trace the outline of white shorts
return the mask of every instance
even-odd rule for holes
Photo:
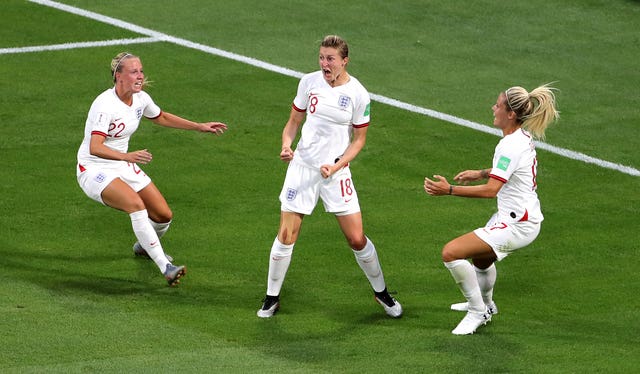
[[[498,219],[498,212],[490,218],[485,227],[474,230],[474,233],[491,247],[497,256],[498,261],[500,261],[517,249],[527,246],[536,239],[540,231],[541,223],[534,223],[529,221],[519,222],[503,222]]]
[[[139,168],[137,164],[131,163],[123,163],[120,167],[111,169],[94,166],[81,167],[78,164],[77,179],[81,188],[88,197],[104,205],[101,195],[103,191],[114,179],[119,178],[131,187],[134,191],[138,192],[143,189],[151,183],[151,179]]]
[[[311,167],[294,158],[289,164],[282,190],[280,194],[281,210],[287,212],[294,212],[310,216],[317,204],[319,198],[321,198],[326,212],[333,213],[339,216],[361,212],[356,191],[348,165],[325,180],[322,176],[319,169]]]

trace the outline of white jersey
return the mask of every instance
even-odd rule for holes
[[[352,128],[368,127],[370,118],[370,99],[369,94],[359,81],[351,75],[349,82],[337,87],[332,87],[323,79],[322,70],[304,75],[298,86],[297,94],[293,102],[293,108],[301,112],[306,111],[306,119],[302,127],[300,139],[295,150],[295,157],[312,167],[318,168],[324,164],[334,164],[337,158],[342,156],[351,141]]]
[[[113,87],[105,91],[94,100],[89,111],[85,126],[83,141],[78,151],[77,156],[79,167],[78,173],[84,168],[95,166],[102,168],[117,168],[123,165],[126,161],[104,159],[90,154],[90,141],[92,135],[97,134],[105,137],[104,145],[114,150],[124,153],[128,152],[128,145],[131,135],[137,130],[142,116],[153,118],[160,116],[161,110],[146,92],[142,91],[133,95],[131,106],[127,105],[119,99]]]
[[[506,222],[528,221],[536,223],[542,222],[543,218],[538,197],[536,191],[537,185],[536,181],[537,161],[535,147],[531,135],[522,128],[506,136],[496,145],[490,177],[505,183],[497,195],[499,221]]]

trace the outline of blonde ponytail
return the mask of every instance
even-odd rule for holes
[[[518,122],[537,139],[545,139],[545,131],[549,124],[559,118],[559,112],[556,108],[556,101],[554,92],[555,88],[551,87],[549,83],[536,88],[530,92],[519,86],[508,88],[505,92],[508,108],[516,113]]]

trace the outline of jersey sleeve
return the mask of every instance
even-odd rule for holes
[[[297,93],[293,101],[293,105],[296,110],[301,112],[305,111],[308,105],[309,95],[309,75],[303,77],[300,81],[298,85]]]
[[[113,119],[108,103],[103,98],[98,98],[92,105],[87,117],[86,125],[90,135],[99,135],[107,137],[109,131],[109,127]]]
[[[91,124],[91,135],[100,135],[106,137],[108,133],[110,122],[111,124],[111,117],[108,113],[100,112],[91,117],[88,119]]]
[[[143,103],[143,115],[148,118],[153,119],[158,117],[162,113],[161,109],[145,91],[140,91],[141,99]]]
[[[370,120],[370,108],[371,102],[369,93],[363,88],[358,92],[357,98],[354,103],[354,107],[352,119],[352,124],[354,128],[368,127]]]
[[[522,153],[516,148],[508,147],[506,143],[501,141],[496,147],[494,155],[492,169],[489,176],[506,183],[517,168],[519,164]]]

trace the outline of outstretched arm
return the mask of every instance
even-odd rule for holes
[[[154,123],[163,126],[173,128],[189,130],[195,130],[203,132],[210,132],[220,136],[227,128],[226,124],[219,122],[215,122],[197,123],[167,112],[162,112],[159,116],[150,120]]]
[[[452,185],[443,177],[439,175],[433,175],[434,180],[425,177],[424,186],[425,192],[433,196],[452,195],[467,197],[486,198],[494,198],[505,183],[494,178],[489,178],[487,182],[484,184],[470,186]],[[461,173],[455,177],[458,177]]]
[[[460,184],[467,185],[469,182],[481,180],[488,179],[489,175],[490,169],[483,169],[479,170],[468,170],[458,173],[453,179]]]
[[[104,144],[105,140],[105,136],[97,134],[92,134],[90,142],[90,153],[91,155],[105,159],[113,160],[117,160],[141,164],[148,164],[152,159],[152,154],[145,149],[126,153],[119,152],[108,147]]]

